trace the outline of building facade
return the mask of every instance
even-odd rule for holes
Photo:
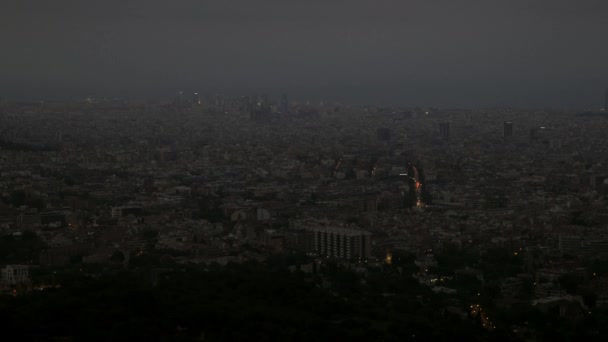
[[[505,138],[509,138],[513,136],[513,122],[509,121],[505,121],[503,125],[503,137]]]
[[[315,252],[320,256],[341,258],[348,259],[366,259],[370,257],[372,245],[371,238],[371,233],[359,230],[340,228],[324,227],[313,229],[313,244]]]
[[[28,266],[22,265],[8,265],[1,270],[0,281],[0,286],[5,287],[19,285],[29,285],[30,281],[29,274],[29,270]]]
[[[450,136],[450,124],[448,123],[441,123],[439,124],[440,136],[443,138],[449,138]]]

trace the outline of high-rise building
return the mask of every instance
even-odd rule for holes
[[[608,88],[606,88],[605,93],[605,97],[604,110],[608,112]]]
[[[385,127],[382,127],[377,129],[377,139],[380,141],[389,141],[391,137],[391,133],[390,129]]]
[[[443,138],[449,138],[450,134],[450,124],[448,123],[441,123],[439,124],[440,136]]]
[[[280,106],[280,111],[283,113],[287,113],[289,110],[289,106],[288,99],[286,94],[283,94],[281,99]]]
[[[258,122],[269,122],[276,118],[270,107],[261,102],[257,104],[253,105],[253,107],[250,111],[250,120]]]
[[[216,109],[220,110],[224,108],[224,96],[221,94],[216,94],[214,98],[214,102]]]
[[[30,283],[29,272],[29,267],[24,265],[8,265],[0,271],[0,286],[5,287],[17,285],[27,285]]]
[[[198,93],[195,92],[193,95],[193,105],[200,105],[201,103],[200,97]]]
[[[184,100],[183,93],[184,92],[180,91],[179,92],[174,99],[173,104],[177,107],[181,107],[183,106],[185,101]]]
[[[266,94],[262,94],[259,99],[260,99],[259,101],[264,104],[266,105],[270,105],[270,103],[269,96]]]
[[[312,231],[300,229],[298,230],[287,230],[284,232],[285,242],[286,247],[290,250],[301,251],[301,252],[310,253],[315,252],[314,241],[314,232]]]
[[[505,121],[503,125],[503,137],[505,138],[509,138],[513,136],[513,122],[509,121]]]
[[[558,245],[559,250],[563,253],[571,253],[575,255],[590,255],[599,256],[606,255],[608,250],[608,240],[600,238],[598,239],[593,239],[575,235],[565,235],[559,234]]]
[[[313,243],[315,252],[321,256],[349,259],[365,259],[371,257],[371,233],[359,230],[352,229],[325,227],[319,227],[310,229],[313,233]]]
[[[250,111],[253,109],[253,105],[252,98],[249,96],[242,96],[239,101],[238,108],[242,111]]]

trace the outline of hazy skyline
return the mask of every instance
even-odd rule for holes
[[[292,97],[398,105],[472,106],[496,105],[598,108],[603,104],[604,89],[608,86],[608,46],[605,42],[608,31],[608,2],[601,0],[537,0],[489,1],[473,0],[451,1],[444,0],[308,1],[193,1],[146,1],[6,0],[0,3],[0,39],[2,46],[0,57],[0,96],[11,98],[40,98],[95,95],[137,97],[170,96],[179,90],[234,94],[267,92],[271,94],[289,93]]]

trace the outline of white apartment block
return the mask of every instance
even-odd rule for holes
[[[30,280],[29,275],[29,270],[28,266],[22,265],[8,265],[1,270],[0,285],[5,286],[12,286],[16,285],[29,284]]]

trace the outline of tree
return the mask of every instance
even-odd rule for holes
[[[26,200],[26,205],[30,207],[38,209],[40,211],[44,209],[45,207],[45,203],[43,199],[38,197],[38,198],[31,199],[27,201]]]
[[[144,229],[142,234],[144,239],[149,240],[153,240],[157,238],[159,233],[158,231],[151,229]]]
[[[575,294],[577,290],[580,283],[580,278],[574,274],[566,274],[558,278],[560,286],[564,288],[568,294]]]
[[[597,294],[590,291],[585,291],[582,296],[583,300],[585,304],[588,308],[595,308],[598,296]]]
[[[27,196],[24,190],[16,190],[10,193],[10,202],[14,207],[18,207],[22,206],[26,204]]]
[[[110,259],[113,263],[114,262],[120,263],[125,261],[125,256],[123,252],[119,250],[116,250],[112,255]]]

